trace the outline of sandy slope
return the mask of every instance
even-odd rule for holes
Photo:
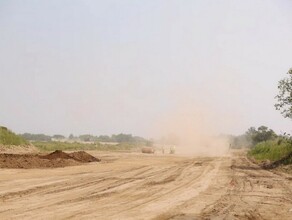
[[[292,182],[290,176],[276,174],[260,169],[251,163],[243,156],[239,155],[211,158],[147,155],[137,154],[111,153],[102,155],[92,154],[101,158],[103,162],[70,167],[51,169],[36,169],[26,170],[0,169],[0,219],[136,219],[285,219],[292,219]]]

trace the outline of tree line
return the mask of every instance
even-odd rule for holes
[[[237,136],[231,136],[231,147],[234,148],[242,148],[246,147],[250,148],[256,145],[261,142],[264,142],[277,139],[278,138],[284,136],[282,135],[278,135],[271,129],[265,126],[261,126],[257,128],[254,127],[250,127],[244,134]]]
[[[272,130],[265,126],[261,126],[257,128],[252,127],[247,130],[243,135],[235,136],[231,136],[231,146],[234,148],[253,147],[260,143],[269,141],[278,140],[277,145],[278,145],[283,141],[290,143],[292,149],[292,141],[291,134],[284,132],[286,133],[278,135]],[[278,95],[275,96],[276,102],[275,106],[276,110],[279,110],[283,117],[287,118],[291,120],[292,118],[292,67],[287,73],[286,77],[279,81],[278,86]]]
[[[89,134],[84,134],[77,136],[72,135],[74,134],[70,134],[68,137],[58,134],[51,136],[43,134],[38,134],[25,133],[20,135],[27,140],[32,141],[43,141],[64,140],[76,141],[93,142],[107,142],[128,143],[141,143],[150,144],[151,141],[142,137],[136,136],[131,135],[133,134],[124,134],[122,133],[118,134],[114,134],[110,136],[106,135],[101,135],[97,136]]]

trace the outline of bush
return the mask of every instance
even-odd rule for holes
[[[16,134],[9,130],[5,127],[0,127],[0,144],[5,145],[24,145],[29,143],[22,137]]]
[[[249,151],[248,155],[259,161],[269,160],[272,162],[279,160],[283,158],[292,152],[292,146],[290,142],[284,139],[277,139],[279,140],[275,140],[258,143],[256,146]]]

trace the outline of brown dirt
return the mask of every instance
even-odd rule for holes
[[[34,168],[51,168],[71,166],[75,165],[79,165],[83,163],[96,162],[100,161],[100,160],[83,151],[68,154],[59,150],[54,152],[46,155],[30,154],[9,154],[5,153],[0,155],[0,168],[27,168],[25,169]]]
[[[0,219],[49,219],[53,217],[57,219],[101,219],[105,220],[116,219],[135,219],[178,220],[213,219],[239,220],[244,219],[292,219],[292,180],[291,175],[272,172],[252,163],[242,154],[235,154],[223,157],[185,157],[174,155],[147,155],[140,153],[112,153],[90,152],[94,155],[98,155],[102,160],[97,167],[95,163],[58,169],[48,169],[44,170],[34,169],[0,169]]]
[[[73,152],[68,155],[75,160],[82,162],[98,162],[101,160],[89,154],[84,151],[79,151],[77,152]]]
[[[39,156],[41,157],[39,158],[52,160],[57,159],[72,159],[72,157],[68,154],[60,150],[57,150],[49,154],[44,156]]]

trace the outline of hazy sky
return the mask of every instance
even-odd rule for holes
[[[251,126],[267,125],[278,132],[292,130],[292,120],[284,119],[274,107],[278,82],[292,66],[292,0],[193,0],[161,1],[157,0],[75,1],[70,0],[42,1],[22,1],[0,0],[0,124],[8,127],[18,133],[79,134],[88,133],[94,134],[131,133],[148,137],[155,136],[156,126],[162,118],[170,120],[176,110],[182,114],[187,107],[186,114],[193,110],[207,117],[209,113],[221,132],[239,134]]]

